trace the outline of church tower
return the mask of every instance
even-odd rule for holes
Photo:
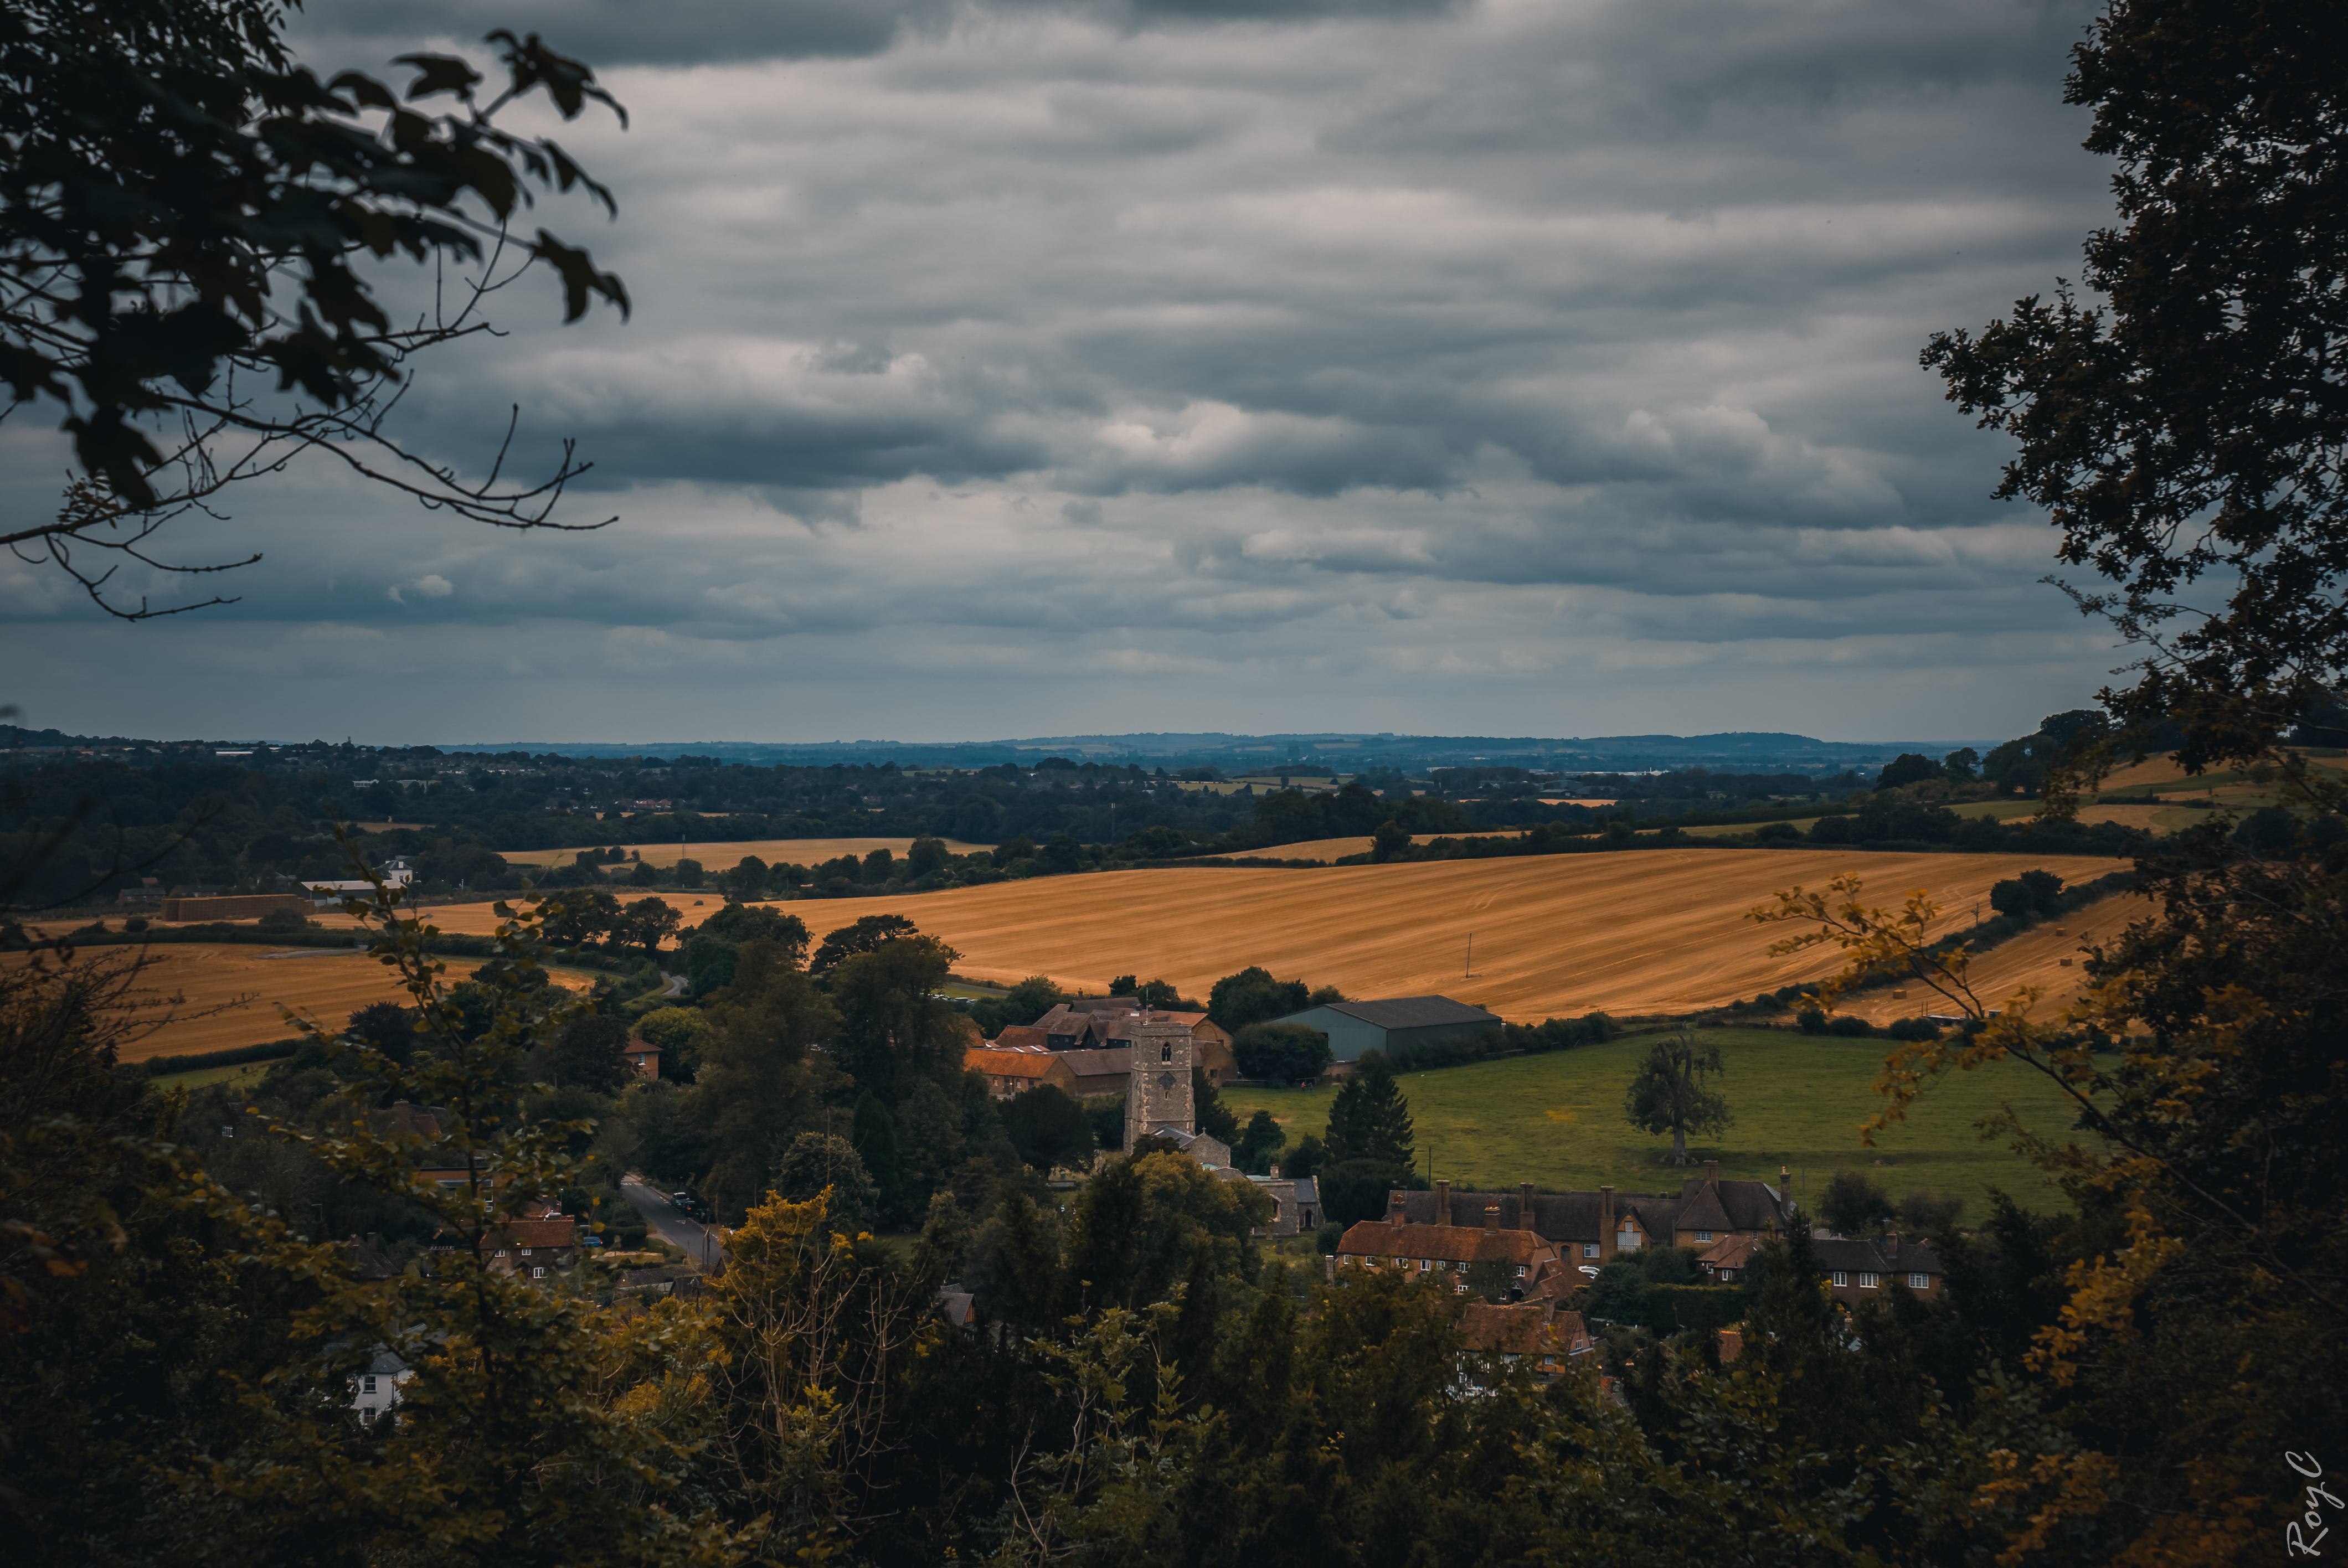
[[[1197,1132],[1191,1074],[1194,1044],[1188,1026],[1176,1021],[1152,1020],[1145,1011],[1133,1028],[1125,1122],[1125,1147],[1130,1151],[1138,1138],[1170,1126],[1187,1134]]]

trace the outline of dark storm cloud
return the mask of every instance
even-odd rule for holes
[[[634,65],[673,66],[868,56],[885,51],[906,29],[938,29],[964,8],[953,0],[505,0],[490,7],[463,0],[371,0],[362,5],[324,0],[297,24],[297,36],[319,41],[389,42],[405,53],[419,36],[439,36],[470,42],[493,27],[541,35],[552,46],[602,69]],[[1126,28],[1241,22],[1297,24],[1342,15],[1435,15],[1451,8],[1451,0],[994,0],[988,9],[1076,13]]]
[[[272,634],[328,677],[375,658],[427,677],[510,635],[510,701],[600,671],[626,682],[677,671],[736,702],[818,677],[866,691],[1020,691],[1040,731],[1084,727],[1057,695],[1126,678],[1207,727],[1275,723],[1218,706],[1272,690],[1335,724],[1600,731],[1606,722],[1524,709],[1601,692],[1643,727],[1730,727],[1811,679],[1840,728],[1907,733],[1902,706],[1935,682],[1985,715],[1944,727],[1988,733],[1991,709],[2089,689],[2110,660],[2034,579],[2048,563],[2044,523],[1990,500],[2000,449],[1946,405],[1915,354],[1934,328],[1977,323],[2065,271],[2106,203],[2058,86],[2085,5],[1838,0],[1441,4],[327,4],[300,25],[320,65],[346,65],[510,26],[593,61],[634,117],[626,134],[593,116],[557,134],[619,193],[618,223],[555,200],[533,214],[629,279],[637,313],[558,329],[552,288],[529,280],[499,298],[503,337],[426,367],[402,414],[424,450],[478,468],[518,403],[523,461],[543,465],[567,436],[595,463],[574,515],[624,518],[606,533],[517,541],[417,517],[322,477],[293,481],[211,535],[270,557],[200,640],[221,670],[246,670]],[[71,598],[0,560],[0,597],[24,616],[72,617]]]

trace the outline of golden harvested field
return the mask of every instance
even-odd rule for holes
[[[912,841],[910,837],[787,839],[716,843],[622,843],[621,848],[637,850],[642,860],[656,866],[671,866],[681,858],[692,857],[712,871],[730,869],[747,856],[755,856],[771,865],[787,861],[808,866],[851,853],[860,857],[884,846],[900,857],[907,853]],[[500,852],[510,863],[545,866],[569,864],[579,851],[568,848]],[[990,846],[950,839],[942,841],[951,852],[960,856]]]
[[[1314,860],[1330,865],[1342,856],[1369,853],[1374,841],[1367,835],[1301,842],[1200,858],[1231,860],[1256,858],[1292,860]],[[1466,838],[1515,836],[1512,832],[1505,830],[1489,832],[1414,835],[1413,844],[1426,845],[1438,837]]]
[[[1098,992],[1121,973],[1168,979],[1193,997],[1249,963],[1365,998],[1443,993],[1521,1021],[1600,1009],[1625,1014],[1709,1007],[1828,972],[1835,959],[1817,952],[1773,959],[1765,951],[1776,932],[1743,917],[1780,886],[1821,886],[1839,870],[1865,876],[1870,897],[1895,906],[1911,887],[1934,889],[1952,930],[1994,882],[2039,866],[2076,882],[2125,867],[2123,862],[2085,857],[1690,849],[1325,868],[1181,867],[1044,878],[906,897],[804,901],[783,906],[819,936],[867,914],[901,913],[961,951],[960,973],[1004,982],[1043,972],[1067,989]],[[1473,932],[1474,975],[1461,974]]]
[[[280,950],[242,944],[164,944],[147,950],[153,960],[140,980],[147,999],[160,1003],[180,998],[169,1010],[188,1016],[139,1040],[122,1051],[126,1061],[202,1052],[284,1040],[294,1034],[277,1010],[281,1002],[331,1026],[338,1026],[355,1009],[377,1001],[407,1002],[388,969],[359,950],[303,948]],[[445,979],[452,985],[473,972],[473,962],[450,958]],[[592,983],[583,972],[554,971],[555,980],[577,990]],[[94,956],[128,950],[93,948],[85,951]]]
[[[2022,986],[2040,986],[2046,994],[2035,1016],[2045,1017],[2082,989],[2085,978],[2080,967],[2089,948],[2114,941],[2130,923],[2153,917],[2157,907],[2143,896],[2131,894],[2110,897],[2029,931],[1982,954],[1972,967],[1972,989],[1986,1007],[1996,1009]],[[1900,1018],[1954,1010],[1930,989],[1912,985],[1899,990],[1870,990],[1849,999],[1843,1009],[1881,1025]],[[1959,931],[1971,915],[1970,905],[1959,911]]]

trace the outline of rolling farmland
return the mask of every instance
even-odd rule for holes
[[[1840,870],[1857,871],[1887,905],[1919,886],[1934,889],[1948,907],[1951,931],[1995,881],[2040,865],[2075,882],[2124,867],[2121,862],[2085,857],[1690,849],[1323,868],[1166,868],[1047,878],[907,897],[824,900],[786,905],[818,935],[867,914],[901,913],[961,951],[961,973],[999,981],[1045,972],[1067,989],[1100,992],[1119,973],[1165,979],[1198,997],[1218,978],[1253,963],[1362,998],[1442,992],[1521,1021],[1601,1009],[1625,1014],[1703,1008],[1827,973],[1834,958],[1815,952],[1772,959],[1766,952],[1774,933],[1743,917],[1778,886],[1821,885]],[[1473,933],[1474,974],[1463,976]]]
[[[771,865],[787,861],[808,866],[851,853],[860,857],[884,846],[901,858],[913,842],[911,837],[779,839],[679,845],[672,842],[620,843],[620,847],[637,851],[642,860],[655,866],[671,866],[682,858],[693,858],[712,872],[730,869],[747,856],[755,856]],[[503,857],[511,864],[551,866],[571,863],[580,851],[574,848],[502,851]],[[941,840],[953,854],[963,855],[990,846],[949,839]]]
[[[1049,877],[923,895],[785,903],[818,938],[866,914],[901,913],[961,951],[960,973],[1003,983],[1043,972],[1068,989],[1099,993],[1119,973],[1169,979],[1192,997],[1251,962],[1361,998],[1441,992],[1523,1022],[1601,1009],[1619,1014],[1694,1010],[1827,973],[1834,958],[1816,952],[1773,959],[1766,951],[1776,932],[1746,920],[1745,912],[1783,886],[1818,886],[1846,868],[1865,876],[1872,900],[1895,906],[1910,887],[1931,887],[1948,910],[1943,929],[1961,930],[1993,882],[2039,866],[2076,882],[2123,867],[2123,863],[2086,857],[1686,849],[1322,868],[1178,867]],[[273,958],[251,947],[159,947],[170,968],[157,971],[200,1005],[250,992],[262,999],[231,1013],[175,1027],[149,1054],[201,1050],[283,1037],[272,1000],[310,1007],[325,1020],[392,994],[380,968],[355,953]],[[2143,899],[2111,898],[1991,951],[1978,968],[1978,987],[1994,1006],[2018,983],[2043,984],[2059,1000],[2085,977],[2060,962],[2147,911]],[[429,907],[427,917],[445,931],[486,934],[497,924],[491,901]],[[1853,1010],[1879,1021],[1935,1009],[1936,1001],[1914,988],[1907,999],[1874,991],[1854,999]],[[666,896],[695,924],[723,906],[712,893]],[[347,916],[319,915],[328,927],[350,924]],[[1474,974],[1463,976],[1473,933]]]
[[[124,1046],[122,1059],[130,1062],[288,1040],[294,1032],[279,1013],[279,1003],[309,1014],[322,1023],[339,1027],[352,1011],[378,1000],[407,1004],[407,993],[396,984],[391,971],[360,950],[302,948],[279,951],[235,944],[164,944],[147,950],[151,961],[141,979],[143,1000],[169,1006],[168,1011],[183,1017]],[[471,973],[476,965],[461,959],[448,959],[446,980],[452,985]],[[553,979],[576,989],[592,983],[585,972],[555,971]],[[147,1015],[150,1020],[168,1009],[160,1005]],[[92,956],[125,950],[88,948]]]

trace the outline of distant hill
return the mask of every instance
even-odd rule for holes
[[[1035,762],[1047,755],[1156,767],[1214,766],[1232,774],[1256,769],[1327,768],[1347,773],[1379,767],[1510,765],[1551,771],[1637,771],[1698,766],[1807,771],[1877,766],[1905,751],[1938,756],[1965,744],[1984,750],[1997,742],[1974,738],[1839,743],[1782,732],[1732,732],[1695,736],[1660,734],[1588,737],[1440,736],[1356,732],[1282,733],[1175,733],[1057,735],[950,743],[870,740],[791,743],[708,740],[680,742],[587,743],[541,741],[442,744],[448,752],[557,753],[585,757],[699,755],[759,764],[898,762],[901,765],[967,767]]]

